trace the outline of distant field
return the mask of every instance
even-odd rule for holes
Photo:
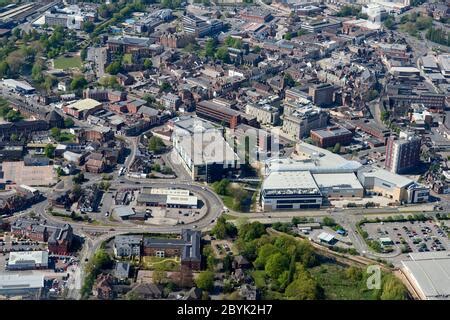
[[[81,58],[77,56],[73,56],[75,57],[60,57],[54,60],[54,68],[58,69],[62,69],[64,70],[72,68],[80,68],[82,65]]]

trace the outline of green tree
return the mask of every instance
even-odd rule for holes
[[[237,231],[236,227],[231,223],[228,223],[225,218],[222,216],[220,217],[219,217],[216,224],[211,231],[212,234],[218,239],[224,239],[227,237],[232,237],[236,235]]]
[[[72,128],[74,125],[75,124],[73,119],[68,117],[64,119],[64,124],[65,128]]]
[[[259,248],[257,257],[255,261],[254,262],[255,267],[258,269],[263,269],[266,265],[269,258],[274,255],[278,253],[281,253],[280,249],[270,243],[266,244],[265,244]]]
[[[293,282],[288,285],[285,291],[285,295],[288,299],[297,300],[315,300],[323,298],[322,295],[321,289],[317,283],[309,274],[305,269],[300,268],[297,273],[296,278]]]
[[[5,78],[8,77],[9,71],[9,66],[7,62],[5,61],[1,61],[0,64],[0,76],[1,78]]]
[[[387,29],[392,30],[394,28],[395,22],[394,18],[390,15],[386,18],[386,19],[383,24],[384,24],[384,25]]]
[[[220,195],[226,195],[228,194],[228,190],[230,183],[231,182],[227,179],[223,179],[219,181],[213,183],[213,188],[216,193]]]
[[[167,278],[167,272],[162,270],[154,270],[152,275],[153,283],[157,284],[161,284],[165,282]]]
[[[216,51],[215,56],[215,58],[220,60],[226,63],[228,63],[230,61],[230,57],[228,51],[229,50],[225,47],[221,47]]]
[[[52,127],[50,131],[51,135],[55,140],[59,140],[61,135],[61,129],[57,128],[58,127]]]
[[[153,135],[150,139],[149,138],[148,149],[156,154],[158,154],[162,152],[164,150],[165,146],[165,145],[162,139],[158,137],[154,136]]]
[[[90,34],[91,33],[94,31],[95,27],[94,23],[90,21],[87,21],[83,23],[83,29],[86,33]]]
[[[75,184],[79,184],[83,183],[85,178],[83,173],[79,173],[73,177],[72,180]]]
[[[255,222],[243,224],[238,228],[238,232],[239,238],[246,242],[259,238],[264,234],[266,233],[266,231],[264,225],[259,222]]]
[[[70,85],[72,90],[78,90],[83,89],[87,86],[88,82],[87,81],[83,76],[79,75],[74,77]]]
[[[212,38],[209,38],[205,43],[204,51],[204,55],[207,57],[214,57],[216,49],[216,44],[217,46],[216,40]]]
[[[341,148],[341,144],[340,143],[336,143],[335,146],[334,146],[332,151],[334,152],[332,153],[340,153]]]
[[[289,258],[281,253],[275,253],[268,258],[266,263],[265,266],[265,271],[267,275],[268,275],[273,279],[278,279],[284,271],[286,271],[289,267]]]
[[[145,59],[143,64],[145,69],[151,69],[153,65],[153,63],[151,59],[147,58]]]
[[[54,153],[56,149],[56,147],[55,146],[51,144],[47,144],[44,149],[44,153],[46,157],[51,158],[55,157],[54,156]]]
[[[167,82],[163,82],[160,87],[160,92],[167,92],[171,90],[172,90],[172,86]]]
[[[108,73],[112,75],[116,75],[117,74],[121,71],[122,67],[122,64],[120,59],[113,61],[110,65],[109,63],[108,67],[104,70]]]
[[[195,281],[196,284],[198,288],[208,291],[210,291],[213,289],[214,285],[214,273],[211,271],[203,271],[202,270]]]
[[[282,37],[286,40],[291,40],[292,38],[293,37],[291,32],[288,32]]]

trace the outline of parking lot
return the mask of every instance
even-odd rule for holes
[[[405,222],[392,222],[368,223],[364,224],[363,229],[368,232],[369,237],[368,240],[380,240],[380,238],[390,238],[392,241],[392,246],[403,253],[414,252],[437,251],[444,251],[450,249],[449,240],[446,233],[433,221],[427,221],[423,222],[417,221],[409,221]]]
[[[47,248],[46,243],[42,243],[28,239],[20,240],[14,238],[7,234],[0,238],[0,252],[21,251],[33,251],[46,250]]]

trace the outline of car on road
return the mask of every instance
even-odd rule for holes
[[[195,229],[199,226],[196,225],[192,225],[194,226],[191,228]]]

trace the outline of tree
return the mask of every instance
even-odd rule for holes
[[[208,291],[210,291],[213,289],[214,285],[214,273],[210,271],[201,271],[199,275],[195,281],[196,285],[201,289]]]
[[[239,238],[246,242],[259,238],[264,234],[266,233],[266,231],[264,225],[259,222],[255,221],[257,222],[247,223],[242,225],[238,228],[238,232]]]
[[[12,122],[16,122],[22,120],[23,118],[20,112],[12,109],[10,109],[6,114],[4,117],[7,121]]]
[[[225,218],[223,216],[219,217],[216,224],[211,231],[212,234],[218,239],[225,239],[228,235],[228,237],[232,237],[236,235],[237,231],[236,227],[231,223],[227,222]]]
[[[46,157],[51,158],[53,158],[55,150],[56,150],[56,147],[55,146],[51,144],[47,144],[44,149],[44,153]]]
[[[255,267],[259,269],[265,268],[267,262],[270,257],[276,254],[281,252],[279,248],[275,247],[273,244],[269,243],[265,244],[259,248],[257,258],[254,262]]]
[[[68,117],[69,118],[65,118],[64,120],[64,124],[65,128],[72,128],[74,125],[75,124],[73,119]]]
[[[216,193],[220,195],[227,195],[228,193],[228,189],[230,182],[228,179],[223,179],[214,183],[213,184],[213,188]]]
[[[162,152],[164,150],[165,146],[165,145],[162,139],[158,137],[154,136],[153,135],[150,139],[149,138],[148,149],[156,154],[158,154]]]
[[[395,24],[395,22],[394,18],[390,15],[389,15],[384,22],[384,25],[387,29],[392,30]]]
[[[167,82],[163,82],[160,87],[160,92],[167,92],[171,90],[172,88],[172,86]]]
[[[151,69],[153,65],[153,63],[151,59],[147,58],[145,59],[143,64],[145,69]]]
[[[221,47],[216,51],[215,56],[215,58],[220,60],[226,63],[228,63],[230,59],[229,52],[228,54],[228,49],[225,47]]]
[[[323,298],[323,291],[317,283],[311,276],[307,270],[302,267],[299,267],[296,274],[295,280],[288,285],[285,291],[285,295],[288,299],[297,300],[314,300]]]
[[[83,23],[83,29],[86,33],[90,34],[91,33],[94,31],[95,27],[94,23],[90,21],[87,21]]]
[[[59,140],[60,138],[61,133],[61,129],[60,129],[56,127],[52,127],[50,131],[51,135],[55,140]]]
[[[82,49],[81,49],[80,53],[80,57],[82,61],[85,61],[87,58],[87,50],[88,49],[84,48]]]
[[[334,152],[332,153],[339,153],[341,148],[341,144],[340,143],[336,143],[335,146],[334,146],[332,151]]]
[[[76,184],[81,184],[84,180],[85,178],[83,173],[79,173],[73,177],[72,181]]]
[[[269,257],[265,265],[265,270],[266,274],[270,276],[273,279],[278,279],[282,273],[288,269],[289,267],[289,258],[285,255],[281,253],[275,253]]]
[[[216,40],[212,38],[209,38],[205,43],[204,51],[204,55],[207,57],[214,57],[216,49],[216,44],[217,46]]]
[[[116,75],[117,74],[121,71],[122,67],[122,64],[120,59],[114,61],[104,70],[108,73],[112,75]]]
[[[289,87],[291,87],[295,86],[295,82],[291,75],[288,73],[287,72],[284,76],[285,85]]]
[[[162,284],[167,278],[167,272],[162,270],[154,270],[152,275],[153,283],[158,284]]]
[[[79,75],[78,75],[74,77],[70,85],[72,90],[78,90],[83,89],[87,86],[88,82],[87,81],[83,76]]]
[[[12,133],[10,137],[10,141],[11,141],[15,142],[19,140],[19,137],[16,133]]]
[[[8,76],[9,72],[9,66],[7,62],[5,61],[1,61],[0,64],[0,77],[2,78],[6,78]]]

